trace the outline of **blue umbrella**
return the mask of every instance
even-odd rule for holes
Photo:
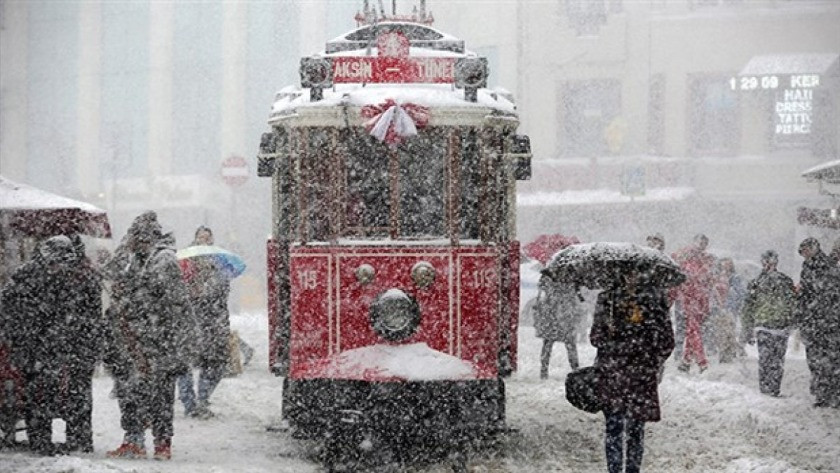
[[[193,245],[177,251],[176,255],[177,259],[184,263],[187,259],[203,256],[208,256],[214,258],[222,269],[230,278],[234,278],[242,274],[246,270],[246,265],[242,258],[238,255],[220,247],[209,245]]]

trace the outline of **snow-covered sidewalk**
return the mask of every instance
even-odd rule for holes
[[[670,362],[661,389],[663,420],[646,427],[646,449],[643,467],[645,472],[840,472],[840,410],[813,408],[808,389],[809,375],[802,351],[788,350],[782,399],[758,395],[755,348],[748,347],[749,358],[726,365],[713,364],[704,374],[682,374]],[[239,377],[223,379],[212,401],[217,417],[206,421],[184,418],[181,404],[177,405],[172,461],[167,462],[107,459],[104,453],[121,442],[117,401],[108,397],[112,382],[107,376],[94,379],[94,454],[74,457],[41,458],[22,453],[0,452],[0,472],[56,473],[149,472],[309,472],[322,470],[301,445],[283,432],[267,431],[267,427],[279,424],[281,381],[269,373],[266,366],[267,340],[265,314],[243,314],[232,317],[232,324],[256,351],[253,361]],[[532,327],[520,328],[520,369],[507,384],[509,425],[514,429],[498,452],[480,452],[469,458],[471,472],[604,472],[603,417],[578,411],[565,401],[563,381],[569,370],[563,345],[555,345],[549,380],[538,379],[540,340],[534,337]],[[409,471],[450,472],[449,464],[409,467]],[[583,365],[591,363],[595,350],[587,344],[579,346]],[[61,421],[56,422],[56,440],[63,440]]]

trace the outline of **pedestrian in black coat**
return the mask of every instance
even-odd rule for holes
[[[124,441],[117,449],[107,453],[110,457],[127,458],[145,457],[145,430],[150,427],[154,438],[155,459],[167,460],[171,458],[171,440],[174,433],[173,425],[175,378],[188,372],[194,323],[193,314],[175,255],[173,237],[163,234],[154,212],[146,212],[135,219],[120,247],[115,252],[115,264],[108,266],[115,280],[112,286],[112,304],[109,309],[110,323],[110,341],[106,361],[115,378],[121,414],[121,425],[125,433]]]
[[[92,378],[95,365],[100,357],[103,323],[101,301],[101,287],[98,275],[83,256],[83,247],[76,246],[64,235],[50,238],[41,243],[33,260],[19,267],[3,290],[3,307],[10,322],[6,328],[10,342],[12,363],[23,373],[26,385],[26,416],[27,435],[31,449],[37,453],[50,454],[55,453],[55,446],[52,442],[52,418],[63,418],[66,423],[66,449],[72,451],[93,452],[91,420],[92,410]]]
[[[819,242],[814,238],[807,238],[800,243],[799,252],[804,259],[800,277],[800,289],[797,307],[797,321],[806,349],[806,357],[811,374],[810,392],[815,396],[815,407],[840,407],[840,267],[821,251]]]
[[[628,472],[639,472],[644,449],[644,424],[661,420],[658,392],[658,377],[661,361],[669,356],[674,348],[674,336],[668,312],[669,306],[664,289],[646,286],[637,273],[630,272],[620,284],[599,294],[589,339],[597,351],[595,365],[600,371],[598,390],[602,398],[606,423],[605,449],[609,473]],[[626,434],[626,466],[623,443]]]

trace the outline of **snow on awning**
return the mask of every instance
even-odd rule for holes
[[[840,184],[840,160],[834,160],[819,164],[802,172],[801,175],[809,181],[820,181],[831,184]]]
[[[776,74],[780,75],[789,74],[828,74],[832,69],[837,69],[840,57],[837,53],[809,53],[804,54],[759,55],[753,56],[739,74],[741,76],[756,76]]]
[[[36,237],[44,237],[60,234],[79,233],[102,238],[111,238],[111,231],[107,215],[105,211],[88,203],[64,197],[30,186],[12,181],[0,176],[0,215],[4,234],[18,234]]]

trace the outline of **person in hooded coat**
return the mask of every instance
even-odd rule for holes
[[[57,451],[52,441],[52,418],[64,418],[66,425],[66,438],[65,451],[93,452],[91,419],[92,415],[92,379],[95,366],[101,355],[101,337],[104,326],[102,315],[100,279],[84,256],[83,247],[79,239],[75,245],[68,236],[58,235],[47,239],[40,244],[33,259],[17,269],[2,291],[2,304],[8,322],[4,330],[10,343],[12,364],[23,374],[25,380],[26,402],[25,415],[27,435],[31,451],[49,456]]]
[[[605,450],[609,473],[640,471],[644,447],[644,423],[659,421],[661,417],[658,394],[658,378],[661,361],[669,356],[674,348],[674,335],[668,312],[669,306],[665,291],[645,281],[642,274],[636,270],[627,270],[621,282],[599,294],[590,333],[590,342],[598,350],[594,365],[600,373],[596,388],[601,397],[606,421]],[[626,435],[626,463],[624,452]]]
[[[553,345],[557,340],[564,343],[572,370],[577,369],[579,365],[576,342],[577,328],[583,315],[580,305],[580,295],[576,287],[572,284],[552,281],[548,276],[543,275],[539,282],[539,290],[534,309],[534,324],[536,336],[543,339],[540,374],[541,379],[547,379],[550,358]]]
[[[171,459],[172,448],[175,382],[177,377],[188,372],[193,335],[194,316],[175,255],[174,240],[169,234],[163,234],[155,213],[150,211],[138,216],[131,225],[120,247],[115,251],[114,264],[107,267],[114,278],[112,289],[112,305],[109,309],[111,341],[105,362],[114,376],[121,415],[121,426],[125,432],[123,442],[117,449],[108,452],[109,457],[126,458],[145,457],[145,430],[150,427],[154,438],[154,458],[164,460]]]
[[[840,407],[840,267],[822,251],[818,240],[811,237],[802,241],[799,247],[799,253],[804,259],[800,276],[800,291],[798,295],[796,316],[801,335],[806,348],[806,358],[811,374],[810,392],[815,398],[814,407]]]
[[[215,416],[209,408],[209,399],[216,387],[227,372],[230,358],[230,320],[228,308],[228,299],[230,292],[230,278],[212,255],[190,258],[187,262],[184,276],[197,323],[196,359],[195,364],[199,368],[198,393],[194,390],[192,373],[188,373],[178,378],[179,395],[187,416],[205,419]],[[214,245],[213,231],[202,225],[196,231],[193,245]]]

